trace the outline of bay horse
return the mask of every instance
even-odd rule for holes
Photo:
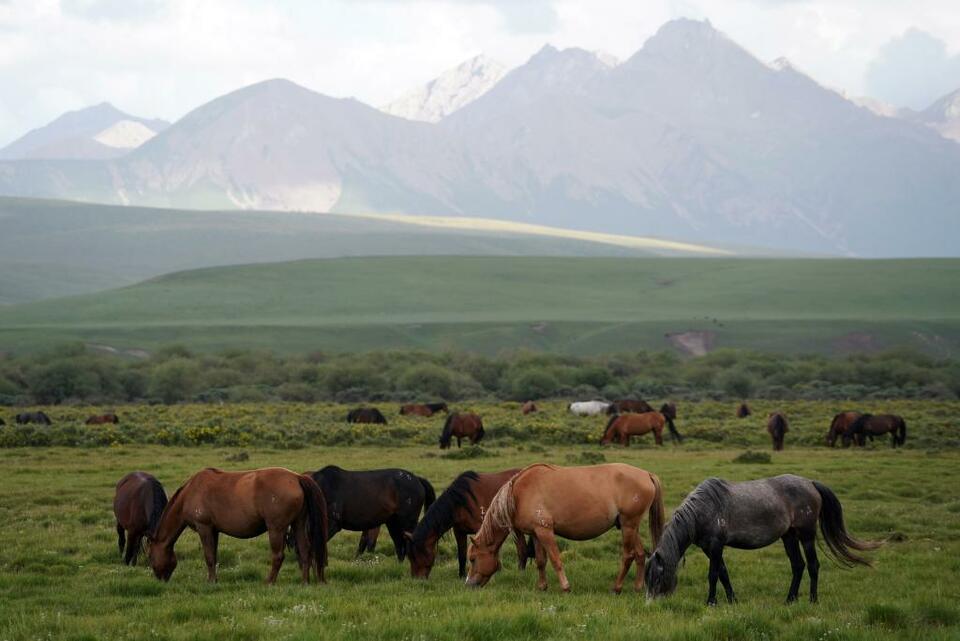
[[[653,407],[643,400],[628,399],[614,400],[606,410],[606,415],[611,415],[619,413],[642,413],[655,411]]]
[[[101,415],[95,415],[88,418],[85,422],[86,425],[113,424],[119,424],[119,419],[115,413],[109,413]]]
[[[34,412],[16,413],[15,419],[17,424],[26,424],[35,423],[49,426],[53,424],[51,420],[43,411],[38,411]]]
[[[629,446],[631,437],[653,432],[656,444],[663,445],[662,434],[665,424],[669,429],[672,440],[681,443],[683,439],[675,426],[671,415],[676,413],[665,403],[659,412],[649,412],[638,414],[632,413],[615,415],[610,418],[600,441],[600,445],[605,445],[617,440],[624,447]]]
[[[500,568],[499,551],[508,535],[533,534],[537,543],[535,552],[538,571],[538,589],[547,589],[545,566],[548,558],[556,571],[562,590],[567,593],[571,587],[564,571],[556,536],[574,540],[588,540],[598,537],[613,527],[620,527],[622,536],[620,568],[612,589],[619,594],[632,562],[637,561],[635,590],[642,590],[644,574],[644,551],[638,530],[644,514],[648,512],[650,533],[655,546],[660,541],[664,519],[661,483],[656,476],[639,468],[620,463],[578,467],[562,467],[539,463],[525,468],[504,485],[494,497],[477,534],[470,538],[468,586],[484,586]]]
[[[741,403],[736,410],[736,414],[737,418],[746,418],[752,414],[750,407],[745,403]]]
[[[327,511],[323,493],[313,479],[286,469],[273,467],[241,472],[227,472],[209,467],[195,474],[175,492],[163,512],[152,544],[149,548],[149,560],[155,576],[162,581],[168,581],[178,564],[174,545],[185,528],[189,527],[197,532],[202,544],[210,583],[217,580],[217,549],[220,532],[241,539],[253,538],[267,532],[272,553],[272,564],[267,579],[268,584],[274,584],[284,559],[284,544],[289,529],[297,554],[303,583],[309,583],[311,560],[315,563],[317,578],[321,583],[325,582],[324,571],[327,561]]]
[[[906,436],[906,425],[904,420],[901,416],[888,414],[879,415],[863,414],[854,421],[843,435],[843,441],[846,446],[851,442],[863,447],[867,436],[873,437],[891,433],[891,446],[895,448],[905,444]]]
[[[429,481],[406,470],[393,468],[362,471],[350,471],[331,465],[310,474],[322,490],[327,504],[328,526],[327,541],[342,529],[366,532],[385,524],[393,541],[398,561],[404,561],[407,549],[405,532],[411,532],[415,528],[422,509],[429,508],[435,499],[435,491]],[[369,544],[370,536],[362,536],[357,556],[361,555]]]
[[[536,405],[533,401],[526,401],[521,407],[521,411],[523,415],[527,415],[533,413],[535,413],[539,411]]]
[[[116,485],[113,506],[115,516],[119,550],[125,564],[135,565],[144,540],[152,541],[167,501],[167,496],[160,482],[149,473],[138,471],[124,475]]]
[[[568,405],[568,411],[579,416],[594,416],[606,413],[611,405],[609,402],[594,400],[590,401],[573,402]]]
[[[478,415],[471,413],[456,413],[450,413],[445,422],[439,441],[440,449],[446,449],[450,447],[452,438],[456,437],[458,449],[460,448],[462,438],[469,438],[471,444],[476,444],[483,438],[485,433],[482,421]]]
[[[387,421],[383,414],[376,408],[370,408],[362,407],[351,410],[347,415],[345,420],[349,423],[378,424],[387,424]]]
[[[810,579],[810,602],[817,602],[819,566],[816,549],[816,533],[818,520],[827,551],[841,566],[850,567],[855,564],[870,566],[870,561],[852,552],[876,549],[880,543],[856,540],[846,531],[841,503],[828,487],[814,480],[788,474],[771,478],[735,483],[716,478],[707,479],[691,492],[674,513],[649,561],[646,571],[647,597],[655,598],[671,594],[677,586],[677,569],[689,545],[699,546],[709,559],[709,589],[707,605],[716,605],[716,582],[720,580],[730,603],[736,599],[722,555],[724,546],[750,550],[766,547],[781,538],[792,567],[792,578],[786,601],[796,601],[805,566],[801,550],[802,546]]]
[[[789,431],[789,428],[787,420],[782,413],[776,412],[769,415],[767,426],[767,430],[772,439],[774,451],[781,451],[784,447],[785,434]]]
[[[826,436],[826,442],[830,447],[834,447],[838,438],[845,435],[854,422],[862,415],[860,412],[852,411],[845,411],[837,414],[833,417],[830,427]],[[845,439],[844,446],[850,446],[850,441]]]
[[[461,473],[428,509],[412,533],[408,535],[408,553],[412,577],[427,579],[435,562],[439,540],[448,530],[453,529],[457,546],[458,572],[461,578],[466,577],[467,537],[480,529],[484,515],[497,491],[519,471],[519,467],[492,473],[478,473],[471,471]],[[525,568],[527,559],[533,557],[533,542],[531,538],[527,544],[516,538],[519,569]]]
[[[401,406],[399,414],[404,415],[411,415],[425,417],[429,417],[439,412],[449,412],[448,407],[446,403],[429,403],[425,404],[406,404]]]

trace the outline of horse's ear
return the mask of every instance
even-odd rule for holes
[[[405,538],[411,541],[413,540],[413,537],[412,532],[406,531],[404,531],[403,534]]]

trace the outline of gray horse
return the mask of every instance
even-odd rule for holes
[[[810,601],[816,603],[819,564],[815,546],[817,520],[830,555],[843,566],[850,567],[855,564],[870,565],[869,561],[855,554],[851,550],[865,551],[879,547],[879,543],[858,541],[846,532],[840,501],[829,488],[816,481],[789,474],[766,479],[735,483],[716,478],[707,479],[686,497],[667,525],[657,548],[647,563],[645,575],[648,598],[654,598],[672,593],[677,585],[677,567],[690,544],[699,546],[710,559],[708,605],[716,605],[716,588],[718,577],[724,588],[728,601],[735,602],[735,596],[722,555],[725,546],[743,549],[760,549],[781,538],[790,561],[793,575],[787,598],[788,603],[796,600],[805,565],[801,551],[802,545],[810,578]]]

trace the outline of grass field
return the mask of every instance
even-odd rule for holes
[[[492,353],[517,346],[582,354],[668,348],[666,333],[700,332],[713,347],[755,348],[783,352],[838,352],[907,346],[949,357],[960,349],[960,299],[955,294],[960,260],[901,260],[883,261],[750,259],[412,257],[320,260],[206,269],[177,273],[109,292],[0,308],[0,350],[34,350],[62,340],[78,340],[125,348],[151,349],[175,341],[200,349],[257,347],[289,351],[316,349],[347,351],[394,347],[455,348]]]

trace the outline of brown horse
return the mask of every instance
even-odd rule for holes
[[[483,438],[485,433],[481,418],[477,415],[472,413],[455,413],[449,415],[444,425],[439,441],[440,449],[446,449],[450,447],[452,436],[457,439],[458,448],[461,448],[461,438],[470,438],[471,444],[476,444]]]
[[[533,534],[537,542],[538,589],[545,590],[547,586],[545,567],[548,556],[557,574],[563,591],[570,590],[555,536],[575,540],[595,539],[616,525],[622,531],[620,568],[612,589],[619,594],[631,564],[635,561],[637,565],[635,589],[639,591],[643,586],[645,552],[638,531],[643,515],[649,512],[649,525],[654,547],[659,543],[664,524],[664,512],[661,486],[658,478],[653,474],[627,464],[614,463],[584,467],[561,467],[544,464],[535,464],[524,469],[504,485],[494,497],[476,536],[470,539],[468,586],[483,586],[500,567],[499,550],[510,533]]]
[[[851,411],[844,411],[834,416],[825,440],[830,447],[835,447],[838,437],[844,436],[856,420],[861,416],[861,412]],[[843,445],[850,446],[850,440],[846,440]]]
[[[442,412],[448,413],[449,409],[446,403],[428,403],[426,404],[408,404],[401,406],[399,414],[404,415],[412,415],[426,417],[430,417],[437,413]]]
[[[639,413],[652,412],[655,410],[646,401],[633,399],[620,399],[612,402],[605,412],[609,415],[621,413]]]
[[[669,428],[671,438],[676,442],[682,442],[682,437],[676,429],[671,416],[675,411],[670,409],[669,404],[664,404],[659,412],[649,412],[638,414],[624,414],[612,416],[608,422],[600,442],[603,446],[617,440],[624,448],[629,445],[631,437],[645,434],[652,431],[657,445],[663,445],[662,433],[665,425]]]
[[[874,437],[889,433],[891,434],[891,445],[895,448],[904,444],[906,439],[906,425],[904,420],[901,416],[887,414],[881,415],[863,414],[853,422],[843,436],[844,445],[848,445],[851,441],[861,447],[865,445],[866,436]]]
[[[737,418],[746,418],[752,414],[750,407],[745,403],[741,403],[736,410],[736,414]]]
[[[266,581],[274,584],[283,562],[285,538],[289,528],[292,535],[304,583],[309,583],[311,561],[315,562],[318,581],[325,582],[324,569],[327,559],[327,511],[323,493],[312,478],[281,468],[267,468],[242,472],[226,472],[213,468],[207,468],[193,475],[172,497],[163,513],[149,552],[150,565],[158,579],[168,581],[178,562],[173,546],[185,528],[189,527],[197,532],[203,546],[209,581],[216,582],[217,547],[220,533],[243,539],[256,537],[267,531],[272,552],[272,566]]]
[[[538,412],[538,409],[536,405],[533,401],[527,401],[522,405],[521,410],[522,414],[525,415]]]
[[[362,407],[351,410],[347,415],[346,420],[349,423],[378,424],[387,424],[387,421],[383,414],[376,408],[370,408]]]
[[[85,422],[86,425],[113,424],[119,424],[119,419],[115,413],[108,413],[107,414],[91,416]]]
[[[162,486],[155,477],[145,472],[138,471],[127,474],[116,485],[113,507],[116,520],[116,529],[118,536],[118,545],[125,564],[134,566],[142,546],[143,539],[152,540],[167,502],[167,497]]]
[[[772,439],[774,451],[783,451],[785,435],[789,430],[788,422],[783,414],[776,412],[769,415],[767,426],[767,430]]]

